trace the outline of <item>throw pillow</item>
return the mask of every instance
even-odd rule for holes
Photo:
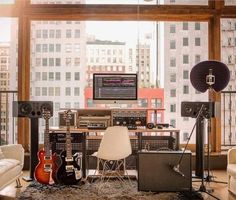
[[[0,147],[0,159],[3,159],[4,157],[4,155]]]

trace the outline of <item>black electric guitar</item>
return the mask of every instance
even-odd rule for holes
[[[68,185],[72,185],[77,183],[81,180],[82,176],[81,168],[78,163],[79,157],[78,159],[78,154],[72,155],[72,146],[71,141],[70,126],[71,112],[72,111],[68,110],[64,112],[64,116],[63,116],[66,122],[66,139],[65,150],[61,152],[60,156],[61,164],[57,172],[57,178],[58,182],[64,184]]]

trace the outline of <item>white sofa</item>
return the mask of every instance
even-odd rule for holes
[[[236,147],[233,148],[229,150],[228,149],[227,159],[228,163],[227,166],[228,182],[228,190],[234,194],[236,195]]]
[[[10,145],[6,145],[0,146],[0,190],[1,190],[6,186],[14,181],[16,181],[17,187],[21,187],[19,177],[22,173],[23,166],[24,162],[24,150],[21,144],[11,144]]]

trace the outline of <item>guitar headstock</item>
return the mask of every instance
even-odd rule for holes
[[[46,120],[50,119],[51,117],[52,116],[50,111],[46,109],[43,109],[42,114],[43,118]]]

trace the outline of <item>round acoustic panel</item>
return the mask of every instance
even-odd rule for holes
[[[190,80],[194,88],[200,92],[204,92],[211,87],[212,88],[217,92],[218,92],[224,89],[227,85],[230,79],[230,73],[228,67],[223,63],[218,61],[214,61],[210,60],[211,61],[204,61],[197,64],[192,68],[190,75]],[[209,76],[214,82],[213,81],[211,85],[207,80]]]

